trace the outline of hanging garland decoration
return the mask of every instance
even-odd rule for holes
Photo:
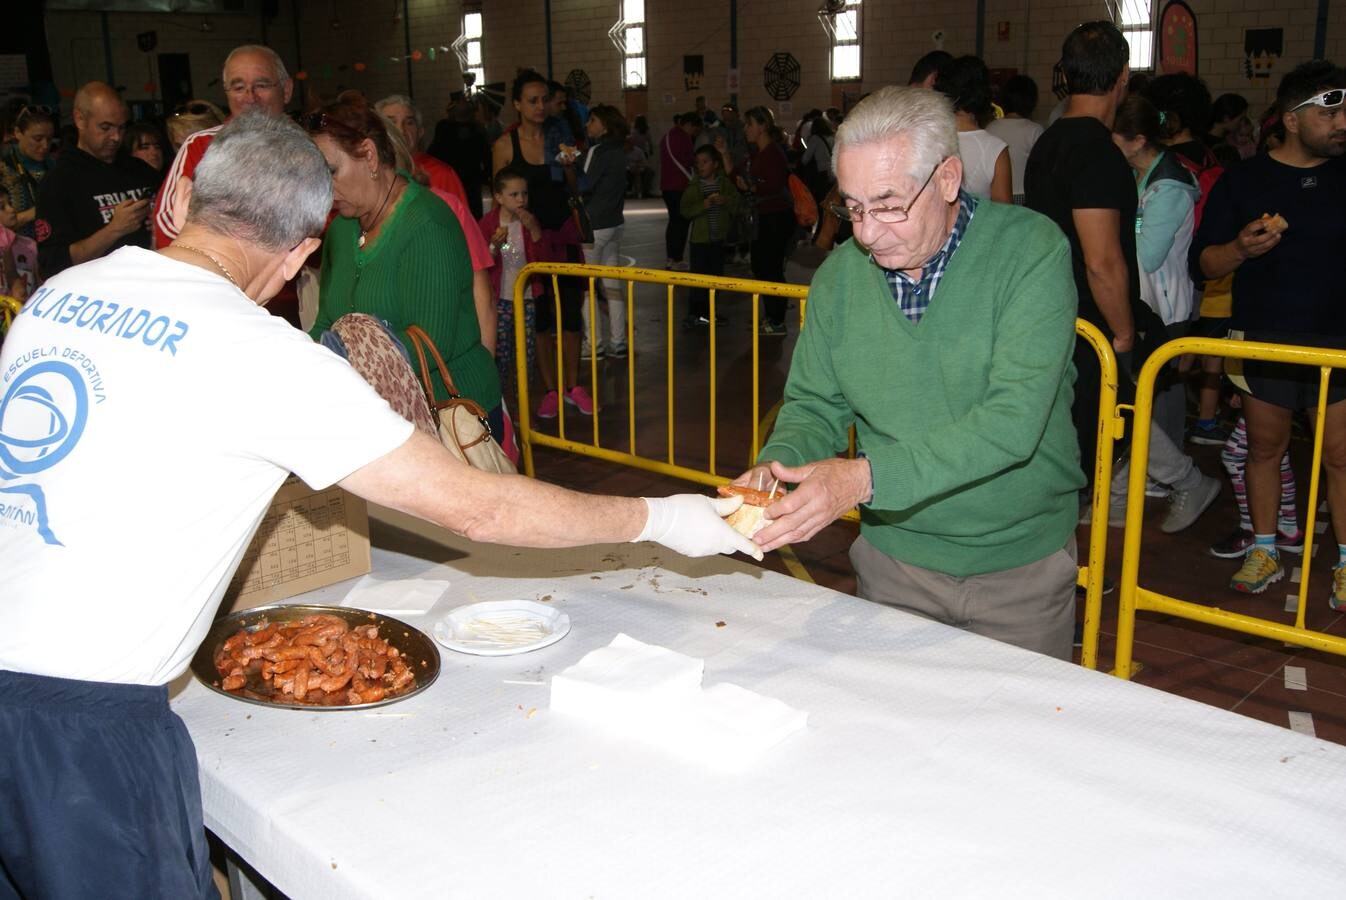
[[[407,60],[419,63],[432,63],[453,59],[452,48],[445,46],[432,46],[422,49],[417,47],[404,55],[381,57],[338,64],[327,62],[312,64],[294,73],[294,80],[303,82],[318,78],[330,80],[347,75],[349,70],[361,75],[379,68],[394,68],[405,64]],[[472,93],[487,93],[498,107],[503,101],[505,86],[502,82],[478,87]],[[591,82],[584,70],[577,69],[567,78],[580,78],[582,82],[576,81],[577,97],[582,83],[585,103],[592,92]],[[72,98],[76,92],[75,87],[59,87],[58,92],[63,98]],[[142,86],[146,93],[153,93],[158,85],[148,82]],[[212,79],[210,87],[217,87],[220,79]]]
[[[764,86],[769,96],[778,101],[785,101],[790,99],[800,86],[800,64],[794,56],[787,52],[779,52],[772,55],[764,67]]]
[[[592,83],[590,77],[584,69],[572,69],[566,77],[564,83],[567,87],[571,88],[575,96],[581,103],[588,104],[592,96]]]

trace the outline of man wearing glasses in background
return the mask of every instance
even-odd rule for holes
[[[272,116],[283,115],[292,95],[293,84],[279,55],[270,48],[259,45],[243,45],[230,52],[223,65],[222,84],[226,93],[231,119],[254,107]],[[180,182],[185,180],[189,186],[198,164],[221,125],[194,133],[184,141],[177,154],[155,201],[153,220],[155,249],[162,249],[175,239],[186,213],[186,203],[177,201]]]
[[[737,480],[760,488],[778,481],[799,486],[765,510],[772,523],[754,537],[764,551],[807,538],[859,503],[862,534],[850,550],[861,597],[1065,660],[1071,657],[1075,605],[1077,493],[1084,483],[1071,418],[1075,299],[1069,244],[1050,220],[1017,206],[979,202],[961,188],[962,174],[953,109],[947,97],[915,87],[884,87],[861,102],[837,131],[834,160],[841,202],[833,211],[853,223],[855,239],[838,247],[816,273],[777,423],[755,466]],[[857,428],[858,459],[841,459],[852,424]]]
[[[1190,266],[1207,279],[1234,273],[1231,328],[1245,339],[1292,345],[1346,349],[1346,310],[1343,306],[1343,273],[1346,245],[1346,72],[1324,60],[1302,64],[1283,77],[1276,97],[1286,135],[1280,147],[1227,171],[1212,189],[1190,251]],[[1230,586],[1246,593],[1259,593],[1285,575],[1276,546],[1281,457],[1289,443],[1293,411],[1304,408],[1314,417],[1319,397],[1319,370],[1312,367],[1249,360],[1242,362],[1242,406],[1248,430],[1247,493],[1255,540]],[[1346,609],[1346,408],[1346,387],[1338,370],[1331,378],[1325,424],[1323,462],[1327,472],[1327,494],[1339,552],[1329,602],[1332,609]]]

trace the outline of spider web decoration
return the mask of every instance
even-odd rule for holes
[[[764,86],[767,92],[775,101],[788,101],[800,87],[800,64],[794,56],[787,52],[779,52],[772,55],[764,67]]]
[[[592,83],[590,77],[584,69],[572,69],[566,77],[564,84],[572,90],[576,99],[585,105],[589,104],[592,94]]]

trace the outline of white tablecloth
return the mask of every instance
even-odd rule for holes
[[[365,712],[274,711],[222,697],[194,682],[172,702],[197,743],[207,825],[277,887],[296,898],[535,897],[1322,897],[1346,892],[1346,748],[963,633],[792,579],[718,559],[690,561],[636,545],[552,553],[464,545],[468,554],[447,563],[454,583],[437,610],[406,620],[424,627],[447,607],[486,599],[540,598],[569,612],[574,630],[554,646],[518,657],[480,658],[443,651],[443,672],[432,688],[404,702]],[[705,659],[705,684],[730,681],[807,711],[810,723],[745,774],[724,776],[549,713],[547,679],[620,632]],[[375,572],[425,573],[431,564],[375,550]],[[312,602],[337,602],[349,582],[304,597]]]

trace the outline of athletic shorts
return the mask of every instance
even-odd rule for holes
[[[1224,339],[1229,334],[1229,317],[1200,317],[1191,324],[1191,328],[1187,335],[1191,337]]]
[[[1288,409],[1316,408],[1319,400],[1320,372],[1319,367],[1248,359],[1241,362],[1243,385],[1229,373],[1237,386],[1259,400]],[[1287,345],[1337,349],[1346,349],[1346,336],[1330,336],[1268,331],[1246,331],[1241,339]],[[1328,405],[1346,400],[1346,369],[1334,369],[1328,387]]]
[[[582,332],[583,326],[582,311],[585,295],[585,280],[573,277],[557,277],[561,296],[561,327],[563,332]],[[535,300],[535,329],[537,333],[555,334],[556,324],[555,300],[552,293],[551,279],[547,278],[544,293]]]
[[[168,707],[166,687],[96,683],[0,671],[0,860],[0,898],[217,898],[204,829],[196,755],[184,723]]]

